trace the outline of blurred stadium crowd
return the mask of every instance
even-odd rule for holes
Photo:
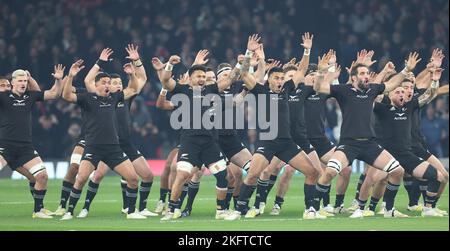
[[[24,1],[2,0],[0,4],[0,76],[7,76],[17,68],[28,69],[44,90],[51,86],[51,72],[55,63],[62,63],[68,66],[78,58],[83,58],[90,68],[105,46],[115,49],[113,64],[107,71],[121,73],[127,43],[137,43],[150,80],[132,107],[133,129],[133,140],[146,158],[165,158],[165,153],[174,143],[176,138],[168,122],[169,113],[156,109],[155,102],[161,87],[150,64],[151,57],[156,56],[166,61],[171,54],[181,55],[183,67],[177,70],[184,71],[191,65],[198,50],[205,48],[211,52],[210,66],[214,67],[221,62],[235,63],[235,58],[244,49],[249,34],[258,33],[263,37],[267,58],[275,58],[286,62],[292,57],[301,55],[300,34],[309,30],[315,37],[312,59],[332,48],[336,49],[339,64],[349,66],[360,49],[373,49],[378,62],[374,70],[379,71],[389,59],[401,70],[403,61],[409,51],[418,51],[423,59],[416,73],[424,68],[433,48],[442,48],[446,56],[443,66],[446,70],[440,83],[448,83],[448,66],[449,0],[422,1],[382,0],[368,1],[346,0],[300,1],[290,0],[280,1],[258,0],[253,1],[231,0],[154,0],[150,1],[104,0],[62,0]],[[68,158],[80,131],[80,111],[76,106],[60,100],[38,104],[34,112],[34,144],[43,158]],[[449,123],[448,96],[438,99],[423,110],[422,125],[429,147],[438,158],[448,156]],[[335,101],[330,99],[327,107],[328,135],[335,141],[339,136],[340,113]],[[252,133],[242,132],[251,149],[255,137]],[[347,79],[347,73],[341,73],[341,84]],[[84,79],[78,78],[75,85],[81,86]]]

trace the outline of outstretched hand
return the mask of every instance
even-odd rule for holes
[[[108,61],[110,56],[114,53],[112,49],[108,48],[104,48],[106,49],[103,49],[100,55],[99,59],[103,61]]]
[[[303,43],[300,44],[306,49],[311,49],[312,47],[313,42],[313,38],[314,36],[308,32],[306,32],[303,36],[302,34],[302,39]]]
[[[78,60],[73,64],[72,65],[69,71],[69,76],[71,77],[75,77],[85,66],[83,65],[84,61],[85,60],[80,59]]]
[[[64,74],[65,66],[61,65],[63,64],[59,64],[54,66],[54,73],[52,73],[52,75],[55,79],[60,80],[63,78]]]
[[[140,56],[139,57],[138,48],[140,47],[136,46],[136,47],[132,44],[128,44],[126,48],[124,49],[127,51],[128,55],[126,58],[133,61],[139,60]]]

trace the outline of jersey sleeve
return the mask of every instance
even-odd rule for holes
[[[408,107],[409,105],[411,109],[415,109],[419,108],[419,98],[417,97],[413,97],[411,101],[408,103]]]
[[[303,85],[303,87],[302,88],[305,93],[305,97],[307,97],[314,93],[314,90],[312,86],[307,85]]]
[[[205,88],[205,93],[208,94],[219,94],[219,89],[217,83],[213,83],[215,84],[207,85]]]
[[[256,84],[255,86],[250,92],[254,94],[267,94],[268,92],[266,87],[259,84]]]
[[[380,83],[382,84],[370,84],[369,86],[370,88],[375,90],[376,91],[376,95],[380,95],[384,93],[386,87],[384,83]]]
[[[285,93],[290,93],[296,88],[294,83],[293,80],[290,80],[286,82],[283,87]]]
[[[44,101],[44,92],[42,91],[30,91],[29,93],[31,97],[32,97],[34,101]]]
[[[172,95],[180,93],[185,93],[185,90],[187,85],[182,85],[178,82],[176,82],[174,89],[171,91],[170,92]]]
[[[374,109],[373,107],[373,112],[379,116],[381,115],[383,110],[384,110],[387,105],[383,103],[381,103],[375,102]]]
[[[78,93],[74,94],[77,96],[77,104],[83,107],[84,107],[85,102],[86,104],[87,93]]]
[[[115,93],[114,97],[115,99],[116,104],[119,102],[123,102],[124,100],[124,92],[122,91],[120,92]]]
[[[345,89],[345,85],[330,85],[330,96],[333,97],[338,98],[342,97],[342,94]]]

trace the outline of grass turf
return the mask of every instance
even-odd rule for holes
[[[347,215],[340,215],[323,220],[306,221],[300,218],[304,209],[303,196],[303,177],[295,176],[291,183],[290,189],[287,194],[281,215],[277,216],[269,215],[274,200],[276,187],[270,192],[265,214],[253,219],[242,219],[234,222],[218,221],[214,219],[215,209],[215,179],[211,176],[204,176],[194,206],[194,211],[190,217],[168,222],[161,222],[159,217],[153,217],[146,220],[135,221],[126,219],[120,212],[122,201],[119,177],[106,177],[100,185],[99,191],[91,207],[89,216],[85,219],[74,219],[70,221],[60,221],[60,216],[53,219],[32,219],[33,200],[28,189],[28,182],[24,180],[14,180],[4,179],[0,180],[0,230],[16,230],[39,231],[54,230],[58,231],[83,230],[91,231],[102,230],[179,231],[318,231],[336,231],[340,230],[355,231],[391,231],[402,230],[409,231],[432,230],[449,231],[448,217],[440,218],[422,218],[419,213],[406,212],[407,195],[402,185],[397,197],[396,206],[401,212],[409,214],[412,218],[402,219],[386,219],[378,215],[374,217],[361,219],[349,219]],[[52,211],[58,207],[61,185],[61,180],[50,180],[44,206]],[[153,210],[159,195],[159,177],[155,179],[148,202],[148,209]],[[353,175],[345,200],[346,206],[349,206],[354,196],[358,175]],[[444,210],[448,210],[448,187],[439,201],[439,207]],[[80,211],[84,202],[86,186],[75,210],[75,216]],[[331,201],[334,205],[334,193],[332,189]]]

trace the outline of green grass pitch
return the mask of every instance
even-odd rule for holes
[[[277,216],[272,216],[268,214],[273,204],[276,186],[271,192],[269,196],[265,214],[253,219],[243,219],[232,222],[218,221],[214,219],[215,209],[215,179],[211,176],[204,176],[202,180],[199,193],[194,204],[194,211],[190,217],[168,222],[160,222],[160,216],[138,221],[128,220],[120,212],[122,203],[119,177],[107,177],[100,185],[99,191],[92,205],[88,219],[74,219],[70,221],[60,221],[60,216],[53,219],[31,219],[33,203],[26,180],[14,180],[4,179],[0,180],[0,230],[19,230],[37,231],[54,230],[58,231],[85,230],[91,231],[100,230],[182,231],[285,231],[336,231],[341,230],[360,231],[432,230],[449,231],[449,217],[439,218],[422,218],[419,213],[411,213],[406,211],[407,195],[402,185],[397,197],[396,206],[400,211],[409,214],[412,218],[402,219],[385,219],[381,216],[361,219],[351,219],[346,215],[341,215],[323,220],[306,221],[301,219],[303,209],[303,177],[295,176],[292,181],[290,189],[287,194],[281,215]],[[51,180],[45,200],[45,207],[54,211],[58,207],[61,185],[61,180]],[[153,210],[159,195],[159,178],[155,178],[148,204],[148,209]],[[347,207],[350,203],[354,196],[357,177],[359,175],[353,175],[345,201]],[[448,211],[448,187],[439,202],[439,207]],[[85,195],[86,188],[75,210],[75,216],[81,210]],[[334,204],[334,192],[332,192],[331,200]]]

